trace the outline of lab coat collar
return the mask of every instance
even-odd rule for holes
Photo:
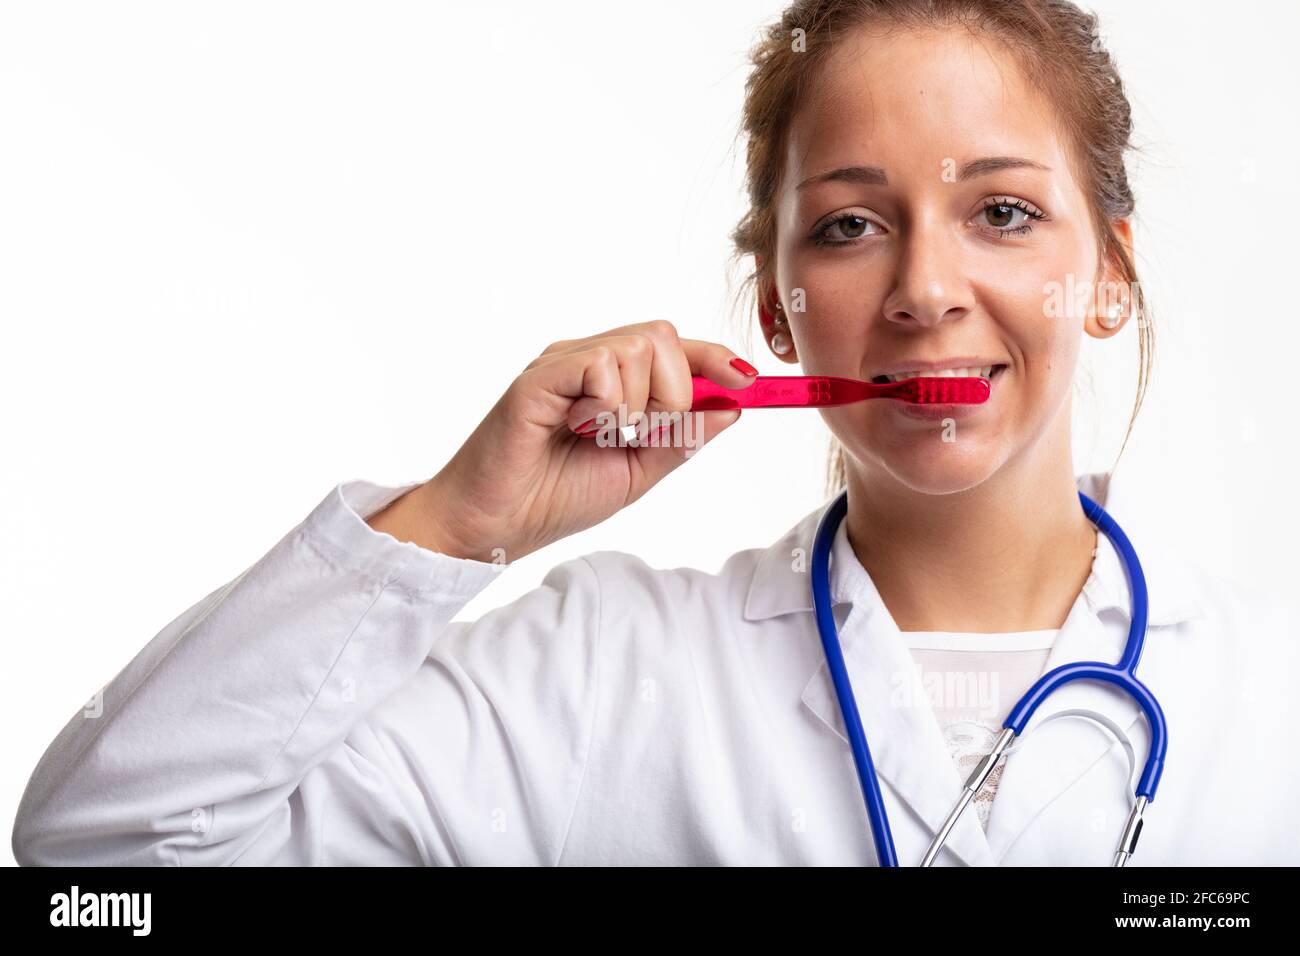
[[[856,700],[878,774],[923,822],[923,831],[932,835],[941,825],[965,782],[950,756],[909,651],[876,586],[851,549],[842,522],[832,548],[831,589],[832,605],[850,604],[847,614],[839,607],[840,641]],[[994,865],[1039,812],[1083,775],[1116,741],[1093,723],[1073,728],[1048,762],[1032,755],[1022,761],[1006,760],[986,834],[970,808],[947,839],[941,860],[950,853],[967,865]],[[1074,660],[1118,661],[1126,639],[1130,611],[1124,566],[1106,537],[1099,534],[1092,570],[1053,646],[1045,671]],[[1108,510],[1129,535],[1142,562],[1149,589],[1149,629],[1172,625],[1204,613],[1188,568],[1174,554],[1136,534],[1125,517],[1137,508],[1126,508],[1104,472],[1078,476],[1077,487]],[[807,563],[824,503],[762,553],[751,580],[743,614],[747,620],[762,620],[784,614],[804,613],[815,633]],[[1017,742],[1026,742],[1043,722],[1068,710],[1100,713],[1126,732],[1142,717],[1138,705],[1111,685],[1077,680],[1052,694],[1040,707]],[[804,685],[801,701],[848,746],[843,721],[824,657]],[[906,846],[895,823],[894,834],[901,864],[916,865],[930,839]],[[1148,653],[1161,634],[1149,630]]]
[[[1077,488],[1104,507],[1128,534],[1141,561],[1149,592],[1148,623],[1152,626],[1172,625],[1201,616],[1205,612],[1191,570],[1183,559],[1151,535],[1142,533],[1140,522],[1133,520],[1141,515],[1140,504],[1125,495],[1126,487],[1103,471],[1076,476]],[[813,610],[808,575],[790,572],[805,570],[820,517],[829,504],[828,500],[804,517],[762,553],[751,579],[743,612],[746,620],[756,621],[790,613]],[[1094,565],[1081,591],[1094,612],[1117,611],[1128,621],[1130,611],[1129,590],[1121,559],[1105,537],[1100,534]],[[862,568],[850,548],[851,564]],[[832,585],[838,577],[832,572]]]

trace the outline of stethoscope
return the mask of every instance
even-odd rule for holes
[[[1139,704],[1150,728],[1151,739],[1146,762],[1135,790],[1135,800],[1122,833],[1112,866],[1124,866],[1135,850],[1146,805],[1153,801],[1162,774],[1167,745],[1167,730],[1163,712],[1156,698],[1134,674],[1144,646],[1148,612],[1148,598],[1144,575],[1136,553],[1124,532],[1104,509],[1081,492],[1079,496],[1085,515],[1108,537],[1123,560],[1131,596],[1131,624],[1124,653],[1116,666],[1096,661],[1077,661],[1060,666],[1041,676],[1012,709],[990,753],[983,758],[966,781],[958,801],[929,846],[920,866],[930,866],[963,812],[985,784],[995,766],[1044,700],[1062,685],[1077,680],[1100,680],[1116,685]],[[831,607],[830,586],[830,558],[835,535],[847,511],[847,489],[828,507],[817,529],[811,560],[811,581],[816,619],[859,777],[879,863],[883,866],[899,866],[884,802],[847,672]]]

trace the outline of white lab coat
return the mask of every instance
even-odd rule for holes
[[[260,561],[169,623],[62,731],[34,770],[12,836],[15,856],[23,864],[872,864],[876,862],[854,766],[813,618],[805,564],[821,505],[770,547],[736,552],[718,572],[653,569],[631,554],[602,551],[557,564],[538,588],[472,622],[448,622],[469,599],[499,579],[500,566],[440,555],[375,531],[362,521],[409,488],[356,481],[340,484]],[[1171,732],[1165,773],[1131,864],[1298,864],[1296,725],[1297,642],[1293,625],[1278,609],[1230,590],[1153,541],[1134,539],[1150,585],[1150,631],[1138,674],[1162,702]],[[1128,743],[1141,770],[1148,734],[1137,705],[1110,686],[1076,682],[1049,698],[1007,761],[984,833],[972,809],[950,837],[937,865],[1109,865],[1133,798]],[[963,784],[899,631],[840,527],[831,580],[849,672],[880,777],[900,862],[915,866]],[[1073,659],[1117,661],[1128,629],[1128,589],[1117,555],[1103,536],[1094,565],[1050,656],[1048,669]],[[1100,474],[1079,481],[1128,531],[1136,505],[1113,500]],[[1048,719],[1075,709],[1098,713],[1124,732],[1122,742],[1088,718]]]

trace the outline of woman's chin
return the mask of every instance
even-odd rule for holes
[[[961,492],[980,484],[996,472],[1000,462],[992,449],[982,442],[945,442],[936,437],[926,441],[909,441],[900,446],[886,449],[876,449],[870,457],[883,467],[900,483],[921,494],[943,495]]]

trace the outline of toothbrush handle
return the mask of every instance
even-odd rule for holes
[[[760,376],[749,386],[738,389],[725,388],[701,376],[693,376],[693,401],[691,410],[718,410],[766,407],[814,407],[832,403],[831,379],[825,376]]]

